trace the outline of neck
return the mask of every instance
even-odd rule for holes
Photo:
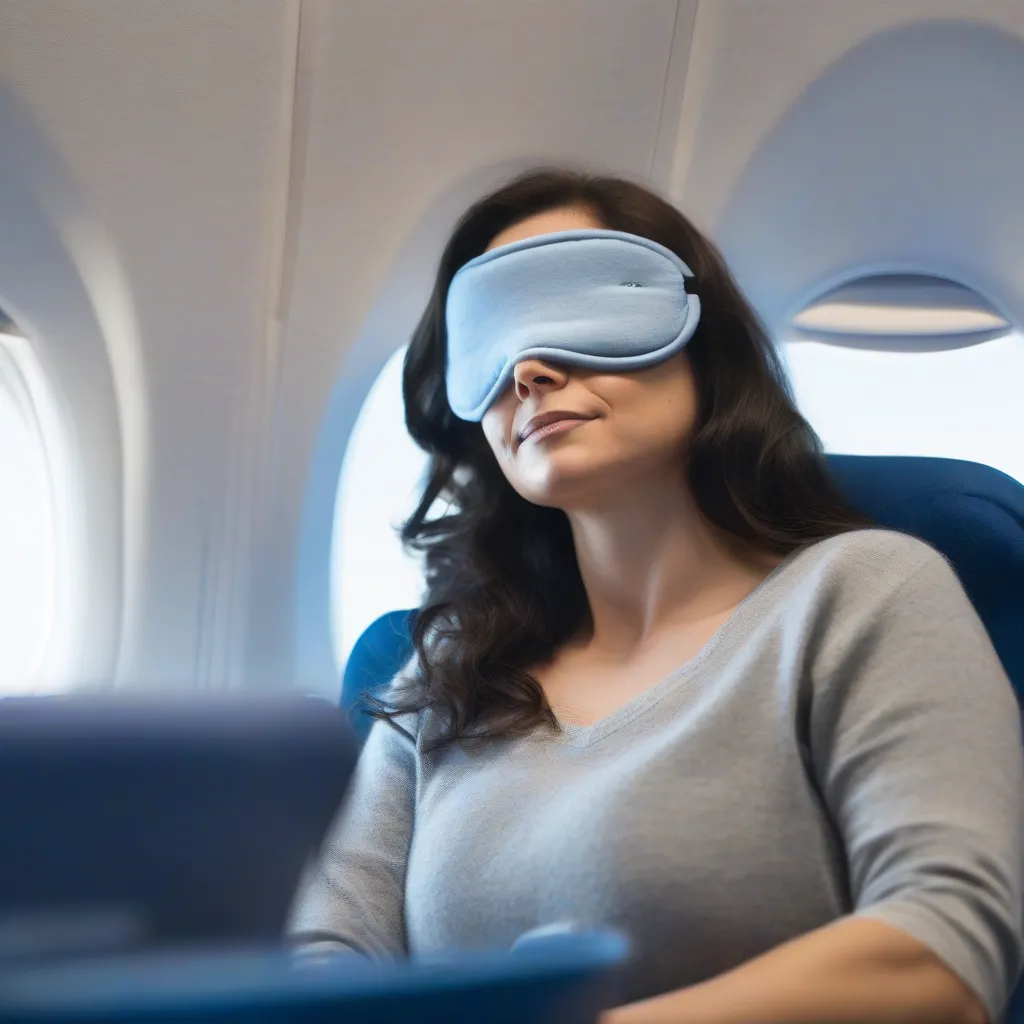
[[[632,488],[599,505],[568,510],[578,563],[591,610],[593,629],[585,642],[613,658],[627,658],[661,629],[696,623],[731,610],[760,583],[780,559],[771,557],[744,559],[727,548],[718,530],[700,514],[682,477]]]

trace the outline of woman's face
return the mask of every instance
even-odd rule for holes
[[[521,496],[535,504],[568,510],[605,505],[625,488],[634,489],[682,472],[682,453],[696,421],[697,395],[689,363],[681,353],[651,368],[623,374],[593,372],[534,359],[524,360],[516,366],[512,383],[489,407],[482,420],[483,431],[508,481]],[[493,239],[488,249],[530,237],[565,230],[604,226],[589,210],[566,208],[535,215],[506,229]],[[565,417],[537,430],[535,418],[565,413]]]

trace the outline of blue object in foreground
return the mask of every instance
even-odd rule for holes
[[[283,932],[303,867],[318,848],[344,796],[359,751],[343,713],[325,700],[277,694],[88,694],[0,700],[0,967],[6,958],[137,951],[143,948],[275,942]]]
[[[346,1024],[451,1024],[482,1021],[491,1024],[592,1024],[601,1012],[616,1003],[616,970],[628,953],[627,940],[612,931],[556,936],[520,946],[514,952],[450,954],[409,963],[375,965],[351,955],[315,964],[284,952],[240,951],[137,955],[0,970],[0,1021],[123,1024],[206,1024],[229,1021],[241,1024]]]

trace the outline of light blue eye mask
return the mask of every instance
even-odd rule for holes
[[[653,366],[683,349],[693,334],[700,317],[700,298],[685,291],[685,278],[694,276],[684,262],[666,247],[637,235],[601,229],[581,229],[536,236],[490,250],[461,267],[451,282],[446,303],[447,352],[446,381],[448,400],[455,415],[464,420],[477,422],[510,381],[517,363],[529,358],[610,373],[625,373]]]

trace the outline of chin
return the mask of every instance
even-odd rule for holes
[[[540,506],[566,509],[576,506],[600,503],[602,497],[618,486],[614,466],[602,460],[572,460],[573,464],[566,464],[569,460],[552,459],[542,466],[535,466],[521,478],[516,489],[524,499]]]

